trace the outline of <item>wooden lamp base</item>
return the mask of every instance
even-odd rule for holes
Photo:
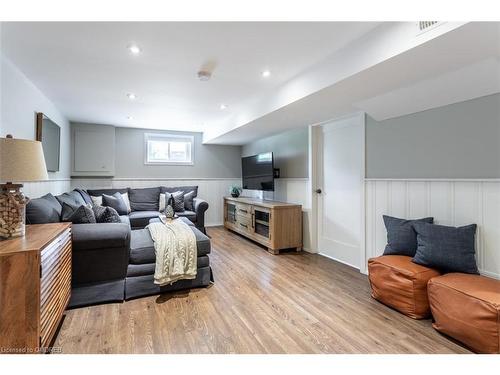
[[[0,184],[0,239],[7,239],[17,237],[21,237],[25,235],[25,209],[27,200],[22,192],[21,193],[22,184],[5,183],[7,184]]]

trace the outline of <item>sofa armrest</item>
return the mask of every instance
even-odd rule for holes
[[[131,231],[129,225],[125,223],[98,223],[94,224],[72,224],[73,250],[78,251],[96,249],[123,248],[129,248]]]
[[[126,277],[130,248],[130,241],[131,231],[128,224],[118,223],[99,223],[95,224],[73,224],[72,229],[73,242],[72,263],[72,285],[78,285],[123,279]]]
[[[197,218],[196,223],[196,227],[205,229],[204,228],[205,224],[204,217],[205,213],[209,207],[208,202],[200,198],[194,198],[193,201],[194,210],[196,214]]]

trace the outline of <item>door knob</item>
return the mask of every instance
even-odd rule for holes
[[[321,194],[322,192],[323,191],[319,188],[314,191],[318,194]]]

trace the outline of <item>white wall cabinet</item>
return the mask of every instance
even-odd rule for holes
[[[115,128],[112,126],[74,123],[72,126],[72,176],[103,176],[110,177],[114,176],[115,170]]]

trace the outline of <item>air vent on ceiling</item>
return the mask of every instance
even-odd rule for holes
[[[428,31],[442,24],[444,22],[438,21],[420,21],[417,23],[418,29],[418,34],[420,34]]]

